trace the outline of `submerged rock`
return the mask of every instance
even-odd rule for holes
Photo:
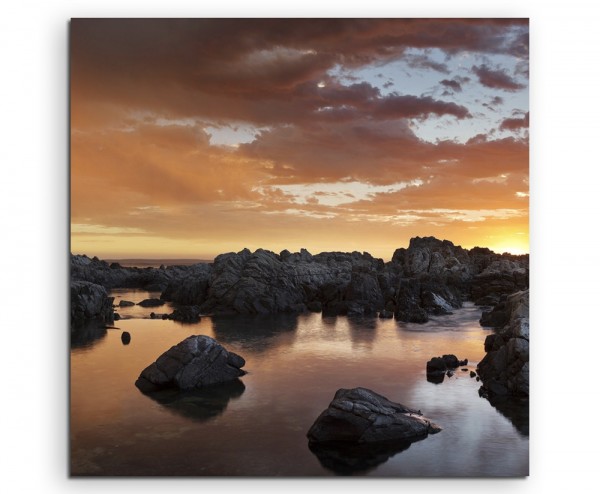
[[[177,388],[181,390],[192,390],[205,386],[234,380],[246,373],[241,369],[245,364],[245,360],[240,356],[227,350],[214,339],[203,335],[198,336],[190,336],[164,353],[153,363],[143,370],[135,384],[141,391],[146,393],[168,388]]]
[[[164,302],[166,301],[159,299],[155,298],[151,298],[149,299],[145,299],[138,303],[137,305],[139,305],[143,307],[156,307],[161,306],[166,303]]]
[[[460,360],[453,354],[447,354],[440,357],[435,357],[428,361],[426,365],[426,370],[427,374],[444,373],[448,371],[451,371],[461,366],[467,365],[469,359]]]
[[[375,444],[384,442],[403,441],[412,441],[424,438],[428,435],[441,431],[440,427],[421,415],[420,411],[409,408],[401,404],[392,402],[386,398],[366,388],[338,389],[328,408],[319,416],[311,427],[307,434],[310,443],[327,444],[339,443],[342,448],[344,444]]]
[[[121,340],[124,345],[128,345],[129,344],[131,340],[131,336],[129,332],[125,331],[121,334]]]

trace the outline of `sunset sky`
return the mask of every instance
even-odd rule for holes
[[[407,247],[410,237],[432,235],[466,247],[480,246],[517,253],[529,252],[529,30],[527,20],[393,19],[199,19],[163,20],[72,19],[71,24],[71,252],[104,258],[146,257],[210,259],[223,252],[251,249],[329,251],[367,251],[388,261],[397,247]]]

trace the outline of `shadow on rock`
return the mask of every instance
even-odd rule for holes
[[[529,398],[524,398],[520,399],[518,398],[499,396],[495,396],[493,397],[486,397],[490,404],[502,415],[508,418],[518,432],[525,437],[529,437]]]
[[[237,379],[236,380],[224,383],[204,387],[198,390],[190,391],[181,391],[174,389],[163,390],[144,394],[160,404],[170,411],[174,413],[196,421],[202,422],[210,420],[219,416],[225,411],[230,400],[239,398],[245,392],[245,386],[241,380]]]
[[[92,346],[94,344],[99,340],[105,337],[107,333],[107,329],[104,324],[96,321],[92,321],[81,325],[75,326],[71,328],[71,337],[70,342],[71,348],[80,348]]]
[[[309,443],[309,448],[313,454],[315,454],[322,466],[338,475],[343,475],[364,474],[384,463],[390,458],[403,451],[407,450],[411,444],[425,438],[420,438],[413,441],[396,441],[388,443],[382,443],[366,445],[350,445],[347,443],[333,443],[325,444]]]

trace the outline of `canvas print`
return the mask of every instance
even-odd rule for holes
[[[524,477],[529,473],[529,22],[522,18],[374,19],[297,18],[291,19],[185,19],[71,19],[70,24],[70,381],[69,462],[71,476],[313,477],[330,476],[417,477]]]

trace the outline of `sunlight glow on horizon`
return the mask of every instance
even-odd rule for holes
[[[211,258],[222,253],[248,249],[365,252],[386,260],[416,236],[432,236],[464,246],[483,246],[497,252],[527,253],[529,249],[529,98],[528,23],[526,19],[454,19],[159,19],[72,19],[70,26],[71,62],[70,67],[71,251],[103,258]]]

